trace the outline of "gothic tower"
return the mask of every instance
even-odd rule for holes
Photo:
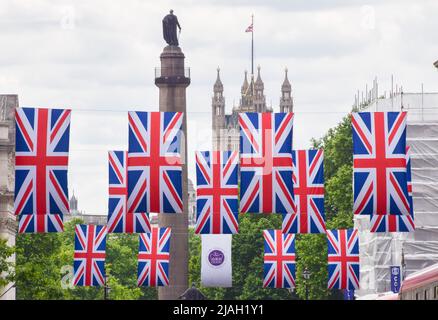
[[[254,112],[265,112],[266,110],[266,99],[264,93],[264,84],[261,78],[260,73],[260,66],[258,66],[257,78],[254,84],[253,99]]]
[[[285,72],[285,78],[281,88],[280,108],[280,112],[293,112],[293,100],[291,92],[291,85],[288,79],[288,70],[286,67]]]
[[[223,95],[224,88],[220,78],[220,70],[218,66],[217,71],[217,78],[213,88],[212,107],[212,115],[213,137],[213,150],[221,150],[221,135],[225,127],[225,99]]]

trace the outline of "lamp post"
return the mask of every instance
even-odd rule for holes
[[[311,274],[311,273],[306,266],[302,274],[304,280],[305,288],[305,299],[308,300],[309,292],[308,287],[308,283],[307,283],[310,278]]]
[[[108,284],[108,276],[105,275],[104,290],[104,300],[109,300],[109,294],[111,290],[110,286]]]

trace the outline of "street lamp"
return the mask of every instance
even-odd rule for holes
[[[110,286],[108,284],[108,276],[105,275],[104,290],[104,300],[108,300],[109,298],[109,294],[111,290]]]
[[[305,289],[305,294],[306,300],[308,300],[309,292],[308,287],[308,283],[307,283],[310,278],[311,274],[311,273],[306,266],[305,269],[303,271],[302,275],[304,279]]]

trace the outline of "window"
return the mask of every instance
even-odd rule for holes
[[[434,299],[436,299],[437,301],[438,297],[438,286],[435,286],[434,289]]]
[[[416,292],[416,300],[420,300],[420,296],[419,292]]]
[[[428,294],[427,296],[427,290],[424,290],[424,300],[427,300],[428,296],[427,298]]]

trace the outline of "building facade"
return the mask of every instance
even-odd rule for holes
[[[68,214],[64,215],[64,223],[65,223],[77,218],[83,220],[84,224],[105,225],[107,224],[107,214],[97,215],[86,214],[85,212],[79,210],[78,207],[78,200],[73,191],[73,193],[69,201],[70,210]]]
[[[8,246],[14,246],[16,234],[17,226],[16,218],[14,212],[14,206],[15,156],[14,152],[15,148],[15,109],[18,108],[18,95],[0,95],[0,238],[7,239]],[[0,288],[0,299],[11,300],[15,299],[15,288],[10,284],[4,288]],[[15,254],[11,259],[15,262]]]
[[[212,110],[213,150],[235,151],[239,151],[239,133],[238,114],[242,112],[273,112],[273,108],[266,106],[266,98],[264,94],[264,84],[261,78],[260,70],[260,66],[257,67],[257,77],[255,81],[253,75],[248,83],[248,75],[245,70],[243,85],[241,87],[241,98],[238,106],[233,106],[231,114],[225,114],[225,104],[224,87],[220,77],[220,68],[217,69],[217,77],[213,87]],[[293,101],[292,92],[286,69],[283,83],[281,87],[280,108],[280,112],[293,112]]]

